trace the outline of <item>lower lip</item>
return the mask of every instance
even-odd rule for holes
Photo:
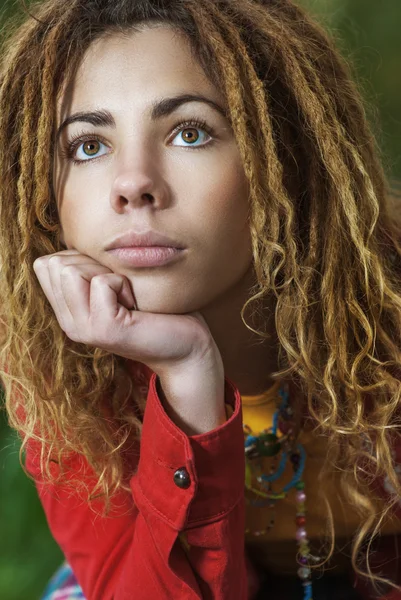
[[[114,255],[123,263],[131,267],[153,267],[162,266],[169,263],[182,255],[183,249],[168,247],[126,247],[124,248],[118,248],[110,250],[109,252]]]

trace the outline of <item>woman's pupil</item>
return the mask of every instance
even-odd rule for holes
[[[191,128],[193,129],[186,129],[183,133],[184,138],[186,137],[185,141],[190,142],[192,142],[197,141],[198,137],[199,137],[197,131],[198,130]],[[193,133],[194,131],[195,133],[195,134]],[[189,131],[189,135],[188,133]]]
[[[89,155],[92,155],[97,153],[99,149],[99,142],[95,141],[89,141],[84,144],[84,152]]]

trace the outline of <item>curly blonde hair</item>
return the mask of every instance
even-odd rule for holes
[[[146,392],[140,389],[140,364],[137,378],[131,375],[120,357],[70,341],[62,332],[31,268],[36,257],[61,251],[58,219],[52,185],[53,141],[57,98],[63,85],[72,77],[90,43],[103,35],[138,30],[153,23],[171,25],[187,35],[194,55],[214,84],[223,91],[250,190],[249,218],[257,283],[240,314],[245,325],[264,340],[269,333],[252,328],[245,319],[245,310],[258,315],[269,295],[276,296],[275,323],[281,369],[273,377],[295,379],[311,415],[331,444],[322,479],[335,467],[343,470],[343,491],[364,517],[353,541],[352,563],[358,573],[367,572],[371,580],[391,583],[370,571],[368,559],[362,572],[360,558],[363,544],[376,536],[401,493],[391,450],[399,434],[401,333],[400,220],[390,192],[377,145],[368,126],[365,108],[349,69],[326,32],[290,0],[69,0],[47,0],[32,8],[28,19],[16,24],[2,49],[0,103],[1,281],[2,327],[1,372],[10,424],[22,434],[21,454],[30,439],[40,444],[42,472],[51,480],[51,464],[74,452],[86,457],[96,476],[96,490],[108,500],[118,488],[128,486],[124,476],[124,455],[140,438]],[[396,493],[378,511],[378,501],[366,492],[367,479],[387,476]],[[333,521],[328,503],[329,523]],[[102,409],[107,404],[108,418]]]

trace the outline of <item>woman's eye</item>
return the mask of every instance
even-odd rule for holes
[[[74,154],[74,158],[80,161],[84,161],[101,156],[108,153],[108,149],[107,146],[98,140],[94,139],[90,139],[83,142],[77,147]]]
[[[184,142],[184,144],[172,144],[184,147],[188,147],[193,146],[197,147],[205,145],[205,137],[209,138],[211,139],[209,134],[205,131],[199,127],[185,127],[187,128],[180,130],[173,140],[178,139]],[[200,141],[203,143],[196,143]]]

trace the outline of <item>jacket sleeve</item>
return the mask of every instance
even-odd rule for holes
[[[248,600],[247,561],[244,550],[245,510],[244,505],[244,481],[245,465],[240,395],[233,383],[225,378],[225,402],[232,406],[233,412],[227,421],[212,431],[204,434],[187,436],[167,417],[157,393],[155,373],[150,379],[137,464],[132,464],[131,493],[122,491],[114,495],[111,516],[102,517],[66,486],[44,484],[41,479],[35,452],[27,447],[26,468],[33,475],[50,529],[75,574],[87,600],[146,600],[178,598],[184,600]],[[70,476],[90,477],[88,464],[78,456],[69,463]]]

